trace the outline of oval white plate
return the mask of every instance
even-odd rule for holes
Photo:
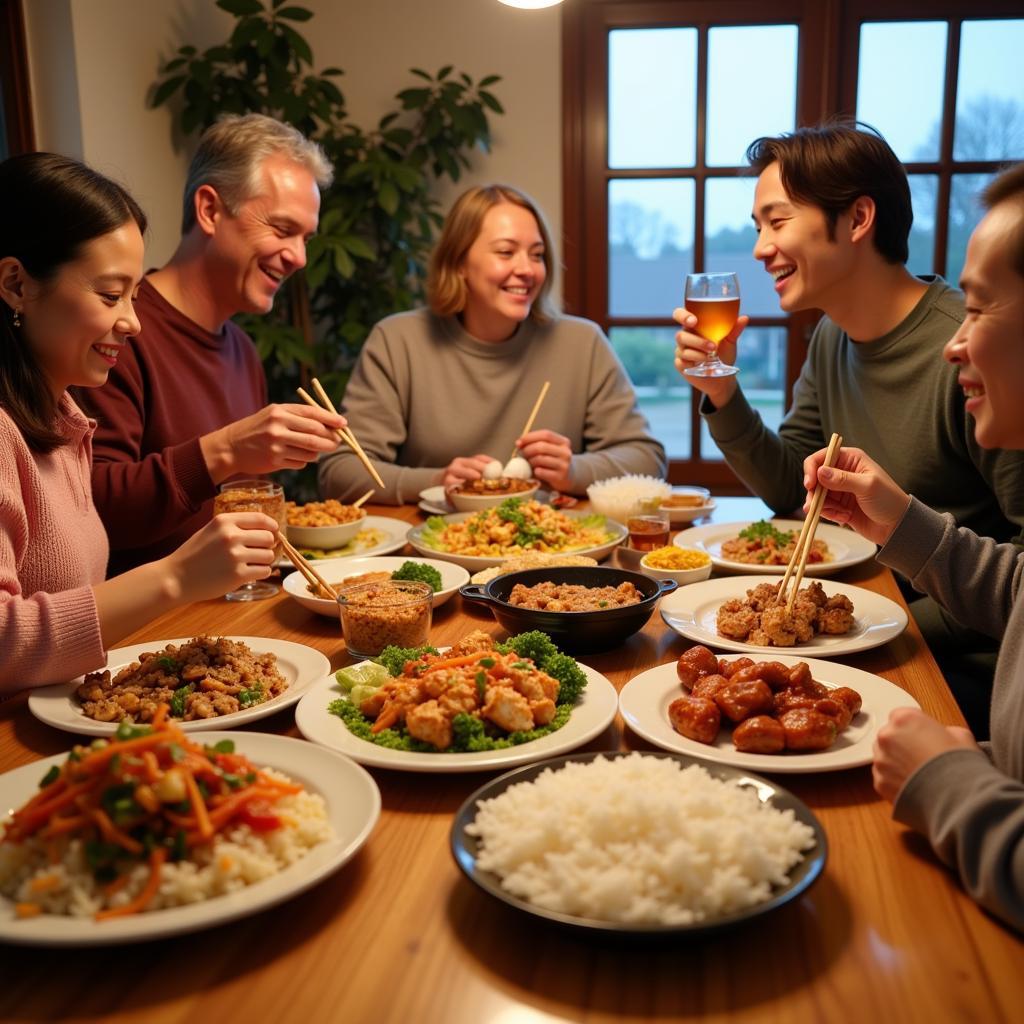
[[[226,639],[244,643],[257,654],[272,653],[277,656],[278,669],[290,685],[285,691],[269,701],[225,716],[178,723],[185,732],[231,728],[260,719],[295,704],[316,680],[330,670],[330,660],[319,651],[299,643],[262,637],[231,636]],[[99,722],[85,716],[74,697],[74,693],[84,677],[79,677],[71,682],[36,689],[29,696],[28,706],[31,713],[41,721],[62,730],[85,735],[111,735],[116,731],[118,723]],[[109,651],[106,666],[112,674],[136,660],[141,653],[160,650],[169,644],[181,645],[193,638],[187,637],[164,640],[156,640]]]
[[[371,528],[381,531],[387,536],[377,544],[367,544],[359,540],[358,536],[348,544],[315,557],[314,561],[352,557],[390,554],[401,549],[405,544],[408,525],[405,521],[388,517],[370,515],[364,520],[362,530]],[[290,561],[285,555],[276,561],[275,565],[291,565]]]
[[[678,679],[674,662],[648,670],[630,680],[620,693],[619,708],[624,720],[635,733],[658,747],[698,758],[767,773],[827,772],[871,764],[874,738],[894,708],[904,706],[920,707],[918,702],[908,693],[882,677],[837,663],[773,653],[771,659],[791,666],[802,660],[810,667],[814,679],[830,687],[849,686],[861,694],[863,706],[850,725],[826,751],[770,755],[739,752],[733,746],[730,727],[722,727],[714,744],[701,744],[674,731],[668,717],[668,705],[684,693]]]
[[[751,521],[731,523],[714,523],[688,529],[677,534],[673,541],[676,546],[698,548],[709,554],[716,569],[736,573],[782,575],[787,567],[753,564],[723,559],[721,552],[722,543],[737,536],[740,531],[751,525]],[[804,574],[810,576],[828,576],[872,558],[876,552],[876,546],[851,530],[820,522],[814,537],[823,541],[831,548],[832,562],[808,563]],[[798,536],[803,525],[801,521],[771,519],[772,524],[781,531],[796,531]]]
[[[328,583],[336,584],[348,577],[371,572],[393,572],[398,569],[408,560],[432,566],[442,575],[442,589],[434,594],[432,607],[436,608],[445,603],[461,586],[469,581],[468,571],[450,562],[420,557],[408,559],[401,556],[377,557],[317,560],[314,567]],[[284,578],[283,589],[304,608],[333,619],[338,619],[338,606],[335,601],[315,597],[309,592],[307,582],[300,572],[294,572]]]
[[[448,502],[443,485],[437,485],[425,489],[419,492],[419,508],[429,514],[446,515],[454,512],[454,507]]]
[[[296,724],[306,738],[345,754],[361,764],[374,767],[430,773],[445,773],[488,770],[524,764],[573,750],[599,735],[613,720],[617,707],[617,693],[612,683],[604,676],[585,665],[579,664],[589,681],[566,724],[560,729],[530,742],[504,749],[467,753],[424,753],[391,749],[364,740],[351,733],[342,719],[327,710],[328,704],[344,695],[332,674],[314,684],[296,707]]]
[[[445,552],[430,547],[423,543],[422,537],[424,527],[420,525],[409,529],[407,537],[408,543],[419,553],[427,557],[451,561],[473,573],[489,567],[499,565],[509,557],[487,556],[471,556]],[[612,519],[606,519],[604,530],[614,538],[603,544],[592,547],[565,551],[559,553],[590,556],[600,561],[606,557],[629,536],[626,527]],[[459,513],[443,517],[447,523],[455,523],[463,521],[479,513]],[[577,518],[592,514],[585,512],[579,513],[565,512],[566,515]]]
[[[854,625],[849,633],[842,635],[817,635],[808,643],[783,648],[751,644],[719,635],[716,625],[718,608],[727,600],[745,597],[746,591],[768,581],[762,576],[728,577],[707,580],[680,587],[676,592],[662,599],[660,610],[665,623],[682,636],[714,648],[751,654],[773,655],[780,652],[817,657],[831,657],[858,652],[879,646],[900,635],[908,624],[907,614],[898,603],[865,588],[830,580],[821,584],[828,598],[840,593],[847,596],[854,605]]]
[[[380,816],[381,799],[377,784],[363,768],[337,753],[291,738],[264,734],[215,732],[202,737],[210,745],[226,738],[237,742],[237,749],[261,767],[274,767],[323,797],[336,837],[309,850],[304,857],[271,877],[237,891],[197,903],[98,922],[89,918],[49,915],[17,920],[11,900],[0,896],[0,941],[34,946],[86,946],[141,941],[185,933],[232,921],[285,901],[313,886],[343,866],[365,843]],[[67,756],[62,753],[0,775],[0,806],[6,809],[21,806],[38,788],[39,781],[51,765],[62,765]]]

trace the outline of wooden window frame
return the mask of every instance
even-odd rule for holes
[[[3,108],[7,148],[11,155],[32,151],[36,148],[32,117],[26,40],[22,0],[0,0],[0,84],[2,88]]]

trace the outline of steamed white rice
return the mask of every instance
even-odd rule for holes
[[[587,495],[593,511],[624,524],[636,505],[641,501],[657,498],[668,498],[672,492],[671,485],[665,481],[648,475],[629,474],[603,480],[590,485],[587,489]]]
[[[684,768],[674,759],[646,757],[636,753],[622,758],[569,763],[557,770],[546,769],[534,781],[513,785],[497,797],[479,802],[476,820],[465,830],[481,840],[476,866],[499,875],[503,889],[542,908],[575,916],[633,924],[685,925],[717,918],[765,901],[815,842],[812,828],[796,820],[793,812],[762,804],[753,790],[714,778],[697,765]]]
[[[314,847],[334,836],[322,796],[304,791],[276,800],[273,811],[282,820],[282,827],[271,832],[256,832],[242,824],[219,833],[213,843],[193,848],[187,860],[163,864],[159,891],[145,911],[196,903],[231,892],[272,876],[306,855]],[[58,865],[50,865],[47,845],[37,837],[22,843],[0,842],[0,893],[14,901],[39,903],[44,913],[90,918],[99,910],[126,905],[142,890],[151,872],[147,863],[138,864],[129,872],[129,881],[108,899],[86,862],[83,841],[75,838],[66,844],[64,855]],[[33,883],[37,879],[52,887],[43,892],[34,890]],[[290,782],[283,774],[265,770],[266,774]]]

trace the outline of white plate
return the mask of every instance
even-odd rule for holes
[[[662,618],[668,626],[684,637],[723,650],[771,655],[780,652],[817,657],[831,657],[853,653],[879,646],[900,635],[908,624],[907,614],[898,603],[865,588],[834,581],[821,583],[828,598],[840,593],[847,596],[854,605],[854,626],[845,635],[815,635],[809,643],[782,648],[756,645],[722,636],[716,630],[717,609],[726,601],[733,598],[744,598],[747,590],[769,581],[764,576],[728,577],[707,580],[680,587],[675,593],[663,598],[660,607]]]
[[[469,573],[464,569],[450,562],[416,557],[391,556],[385,557],[351,558],[323,560],[316,560],[316,569],[327,582],[335,585],[348,577],[371,572],[393,572],[398,569],[408,560],[432,566],[442,575],[442,589],[434,594],[432,607],[436,608],[445,603],[461,586],[469,581]],[[300,572],[287,575],[283,582],[283,589],[302,606],[312,611],[336,620],[339,613],[337,602],[328,599],[315,597],[309,592],[307,582]]]
[[[730,523],[714,523],[688,529],[677,534],[673,542],[676,546],[698,548],[709,554],[716,569],[730,572],[783,575],[786,567],[752,564],[723,559],[721,552],[721,543],[737,536],[740,531],[751,525],[751,521]],[[831,550],[832,562],[808,563],[804,574],[810,576],[828,576],[865,561],[875,556],[876,546],[851,530],[820,522],[814,537],[825,542]],[[795,530],[798,536],[803,525],[801,521],[772,519],[771,523],[781,531]]]
[[[400,550],[405,544],[408,525],[405,521],[389,517],[369,515],[364,519],[361,530],[372,528],[381,531],[387,536],[377,544],[367,544],[359,540],[358,536],[347,545],[327,552],[322,556],[316,556],[313,560],[317,561],[358,556],[385,555]],[[285,555],[274,563],[278,566],[293,564]]]
[[[672,495],[693,494],[706,496],[704,504],[699,506],[689,507],[668,508],[670,523],[673,526],[689,523],[696,519],[710,515],[716,506],[716,502],[708,493],[706,488],[696,487],[673,487]]]
[[[504,557],[490,556],[469,556],[441,551],[427,546],[422,540],[424,526],[420,525],[409,529],[407,537],[408,542],[418,553],[430,558],[442,559],[463,567],[472,573],[494,566],[499,565],[512,555]],[[556,552],[562,554],[585,555],[600,561],[606,557],[627,538],[628,532],[625,526],[611,519],[606,519],[604,530],[614,538],[603,544],[593,547]],[[459,513],[443,517],[447,523],[455,523],[463,521],[480,513]],[[568,516],[578,518],[593,514],[588,512],[565,512]]]
[[[454,506],[449,502],[445,494],[444,486],[438,485],[420,491],[418,507],[429,515],[447,515],[455,512]],[[545,503],[549,503],[553,493],[544,489],[540,489],[532,496],[535,500]]]
[[[178,723],[185,732],[232,728],[268,716],[296,703],[314,681],[330,670],[330,661],[321,652],[300,643],[262,637],[230,636],[225,639],[244,643],[257,654],[272,653],[276,655],[278,669],[290,685],[285,691],[273,699],[252,707],[219,717]],[[81,676],[71,682],[36,689],[29,695],[28,708],[41,721],[62,730],[84,735],[112,735],[119,724],[100,722],[86,717],[74,698],[74,692],[83,680]],[[106,667],[113,674],[134,661],[144,652],[158,651],[170,644],[180,645],[188,642],[192,637],[157,640],[109,651]]]
[[[362,739],[350,732],[342,719],[327,710],[328,704],[344,695],[333,674],[315,683],[296,707],[296,722],[300,731],[308,739],[345,754],[363,765],[381,768],[432,773],[480,771],[526,764],[575,749],[599,735],[614,719],[617,706],[617,691],[607,678],[585,665],[579,664],[589,680],[579,701],[563,728],[530,742],[504,749],[469,753],[423,753],[386,748]]]
[[[619,710],[628,726],[641,737],[661,748],[707,760],[768,773],[828,772],[871,764],[875,736],[894,708],[905,706],[919,707],[918,702],[908,693],[882,677],[837,663],[773,653],[771,659],[790,666],[802,660],[810,667],[814,680],[831,687],[848,686],[859,692],[863,702],[862,709],[831,747],[824,751],[770,755],[739,752],[732,744],[731,729],[723,726],[714,744],[704,744],[688,739],[674,730],[668,718],[668,705],[684,693],[678,680],[675,661],[648,670],[630,680],[620,693]]]
[[[197,903],[98,922],[89,918],[49,915],[17,920],[10,900],[0,896],[0,942],[39,946],[81,946],[133,942],[181,934],[229,922],[285,901],[314,886],[346,863],[365,843],[380,816],[381,798],[376,783],[364,769],[334,752],[291,738],[264,734],[215,732],[203,737],[210,744],[226,739],[237,741],[237,749],[259,766],[276,768],[323,797],[336,837],[309,850],[304,857],[275,875],[237,891]],[[67,756],[62,753],[0,775],[0,808],[17,808],[38,791],[39,780],[50,766],[63,764]]]

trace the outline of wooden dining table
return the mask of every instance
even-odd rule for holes
[[[824,873],[808,891],[780,908],[725,931],[653,937],[608,936],[558,926],[510,907],[477,888],[457,869],[448,844],[453,815],[469,794],[497,773],[436,774],[370,769],[382,795],[383,813],[367,843],[342,869],[300,896],[248,918],[182,936],[120,946],[71,949],[0,947],[0,1019],[7,1021],[269,1022],[450,1024],[690,1020],[778,1022],[1009,1021],[1024,1019],[1024,942],[978,907],[922,839],[892,821],[890,805],[873,792],[869,766],[773,777],[813,809],[827,833],[829,848]],[[248,604],[213,600],[170,611],[123,641],[125,645],[204,633],[273,637],[307,644],[327,654],[333,669],[350,663],[338,623],[308,611],[285,594]],[[902,687],[942,723],[963,724],[957,707],[912,618],[906,631],[880,648],[838,659]],[[620,689],[640,671],[674,661],[690,645],[654,615],[644,629],[615,650],[580,657]],[[74,738],[34,719],[23,694],[0,704],[0,772],[66,751]],[[430,641],[447,645],[477,627],[503,636],[488,610],[455,597],[436,611]],[[871,560],[837,577],[903,603],[891,573]],[[617,720],[582,750],[653,749]],[[714,519],[723,523],[761,517],[768,511],[754,499],[719,499]],[[299,737],[291,709],[240,729]],[[417,524],[422,514],[411,506],[367,510]]]

